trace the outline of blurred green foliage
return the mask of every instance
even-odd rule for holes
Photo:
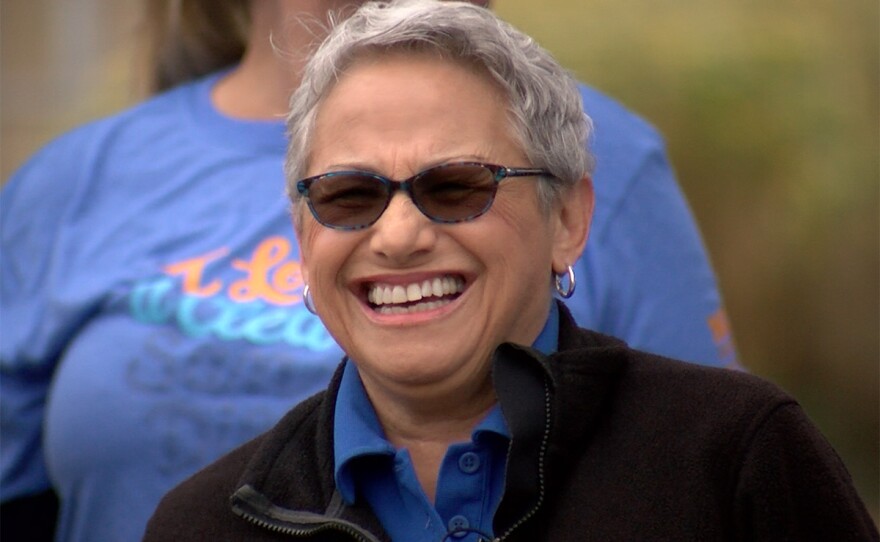
[[[880,40],[877,33],[880,9],[876,0],[800,0],[705,2],[694,0],[544,0],[540,5],[524,0],[496,0],[495,9],[507,20],[532,35],[582,80],[610,94],[655,124],[666,137],[674,166],[703,233],[722,288],[742,362],[755,373],[775,381],[798,398],[845,460],[874,516],[879,518],[878,491],[880,451],[880,241],[880,109]]]

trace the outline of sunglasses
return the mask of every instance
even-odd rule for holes
[[[534,168],[513,168],[475,162],[456,162],[428,168],[405,180],[398,182],[377,174],[361,171],[342,171],[326,173],[297,181],[297,190],[306,200],[313,217],[325,227],[342,230],[356,230],[369,227],[381,217],[398,189],[408,193],[415,206],[430,220],[440,223],[457,223],[473,220],[488,211],[494,200],[499,183],[510,177],[551,176],[547,170]]]

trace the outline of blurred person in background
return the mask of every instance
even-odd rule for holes
[[[57,540],[137,540],[161,495],[185,477],[273,424],[291,405],[325,386],[342,353],[319,320],[303,306],[299,256],[283,191],[284,115],[304,61],[324,35],[329,11],[344,16],[359,0],[147,2],[154,53],[155,98],[111,117],[82,126],[48,144],[15,173],[0,194],[0,231],[4,261],[0,292],[4,322],[0,359],[0,400],[2,404],[2,535],[50,538],[54,528]],[[632,346],[705,365],[736,366],[735,354],[712,270],[689,209],[675,181],[660,137],[650,126],[607,97],[584,85],[580,95],[595,124],[596,204],[590,249],[573,266],[584,284],[568,304],[579,325],[622,338]]]

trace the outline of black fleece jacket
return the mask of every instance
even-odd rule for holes
[[[504,541],[620,541],[695,540],[878,541],[877,529],[855,491],[843,463],[793,399],[773,385],[749,374],[673,361],[630,349],[616,339],[576,328],[568,312],[561,306],[559,353],[546,357],[527,348],[506,344],[496,350],[492,376],[501,407],[512,433],[503,499],[494,519],[495,536]],[[225,456],[172,490],[162,501],[147,527],[145,541],[347,541],[390,540],[362,498],[354,507],[344,504],[333,481],[333,415],[341,370],[326,390],[298,405],[271,430]]]

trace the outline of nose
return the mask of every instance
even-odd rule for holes
[[[398,191],[392,198],[384,213],[371,227],[370,249],[374,252],[398,264],[405,263],[416,256],[424,254],[433,249],[436,242],[436,225],[419,211],[408,194]]]

